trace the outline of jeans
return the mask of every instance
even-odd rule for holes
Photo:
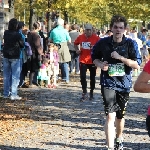
[[[70,49],[71,61],[70,63],[69,61],[70,72],[72,72],[75,66],[75,72],[79,72],[79,55],[75,52],[77,51],[71,51]]]
[[[20,78],[20,59],[13,59],[3,58],[3,84],[4,82],[3,91],[4,89],[3,94],[5,96],[9,96],[10,93],[10,91],[12,96],[17,96],[17,88],[19,84]]]
[[[61,74],[62,76],[62,80],[66,80],[64,81],[69,82],[69,67],[68,69],[69,66],[67,62],[63,63],[60,63]]]
[[[32,82],[33,84],[37,84],[38,82],[37,78],[38,74],[38,71],[35,71]]]
[[[23,59],[21,57],[20,59],[20,72],[21,70],[20,75],[20,80],[19,85],[20,87],[24,84],[25,80],[25,76],[22,70],[23,63]]]
[[[83,93],[87,93],[87,88],[86,73],[88,68],[90,72],[90,89],[92,92],[95,88],[95,81],[96,83],[95,79],[96,73],[96,68],[94,64],[86,64],[80,63],[80,80],[82,87]]]

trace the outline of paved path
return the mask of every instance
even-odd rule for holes
[[[81,88],[78,75],[71,78],[72,81],[70,85],[61,84],[57,89],[49,90],[51,89],[20,89],[19,92],[25,98],[21,101],[17,101],[13,103],[8,100],[5,101],[1,99],[0,104],[0,149],[3,150],[105,150],[106,148],[105,138],[104,131],[104,121],[105,117],[103,109],[102,99],[100,94],[99,77],[97,79],[95,94],[95,100],[93,101],[80,102],[79,100],[81,95]],[[125,129],[124,134],[124,146],[131,150],[150,150],[150,140],[145,129],[145,120],[147,107],[150,102],[149,98],[150,94],[142,94],[136,93],[131,90],[131,99],[128,104],[128,109],[126,117]]]

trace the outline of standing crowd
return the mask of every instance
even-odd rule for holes
[[[9,21],[8,31],[7,29],[4,34],[3,63],[3,71],[4,87],[3,98],[9,98],[12,100],[20,100],[21,98],[17,93],[17,88],[23,87],[27,87],[25,79],[29,71],[29,88],[33,88],[36,86],[43,86],[47,88],[56,88],[58,85],[57,81],[61,76],[61,81],[68,85],[70,81],[69,74],[79,74],[82,89],[82,93],[80,101],[93,100],[94,96],[95,83],[96,69],[99,68],[101,69],[100,79],[101,91],[106,118],[105,127],[105,132],[108,150],[123,150],[123,133],[125,121],[124,117],[129,99],[130,90],[132,86],[132,76],[137,76],[140,71],[140,66],[143,60],[146,65],[143,70],[134,86],[135,91],[142,92],[149,92],[150,88],[148,82],[150,78],[149,68],[150,62],[149,63],[150,38],[147,34],[147,30],[143,29],[138,34],[135,29],[131,30],[128,29],[126,18],[120,15],[116,15],[111,18],[110,25],[110,29],[105,34],[105,30],[100,31],[96,31],[94,27],[89,23],[84,25],[84,31],[75,24],[71,25],[65,24],[63,19],[59,18],[51,31],[47,39],[43,35],[40,23],[36,21],[33,25],[33,31],[25,30],[23,22],[19,22],[14,18]],[[90,90],[88,93],[87,86],[86,73],[88,69],[90,73]]]

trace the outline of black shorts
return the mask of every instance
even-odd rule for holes
[[[105,111],[105,113],[107,116],[109,112],[110,113],[116,112],[116,116],[118,119],[122,119],[124,116],[126,109],[127,103],[129,99],[129,93],[127,92],[120,92],[110,89],[106,87],[101,87],[101,91],[103,98],[103,103]]]

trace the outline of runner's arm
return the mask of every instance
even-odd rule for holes
[[[144,71],[142,71],[142,72],[137,79],[134,85],[134,89],[136,92],[145,93],[150,93],[150,84],[148,82],[150,79],[150,74]]]
[[[138,62],[130,59],[124,58],[126,57],[121,56],[119,60],[121,61],[128,66],[134,69],[139,69],[140,67],[138,64]]]

